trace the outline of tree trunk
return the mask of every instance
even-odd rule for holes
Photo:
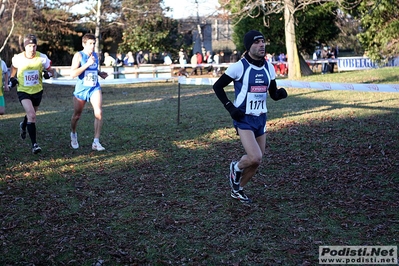
[[[8,0],[3,0],[1,1],[0,10],[0,19],[1,19],[3,15],[6,8],[5,6],[7,1]]]
[[[288,74],[288,78],[290,79],[301,78],[301,73],[300,64],[297,47],[296,42],[295,28],[294,9],[294,5],[293,0],[284,0],[285,5],[284,6],[285,33],[286,45],[287,52]]]
[[[301,74],[304,76],[308,76],[314,74],[314,73],[310,68],[306,61],[302,56],[303,55],[299,54],[300,66]]]
[[[95,47],[95,51],[100,57],[102,56],[100,53],[100,32],[101,14],[101,10],[102,0],[97,0],[97,6],[96,21],[95,34],[96,42]]]
[[[18,4],[18,0],[14,3],[14,6],[12,10],[11,21],[11,28],[9,33],[5,39],[1,48],[0,47],[0,51],[1,53],[4,49],[7,43],[13,32],[15,24],[14,18],[15,14]],[[1,9],[2,8],[4,7],[5,0],[3,0]],[[4,10],[1,10],[0,19],[3,14]],[[2,25],[3,27],[5,26],[3,25]],[[21,50],[23,50],[22,48]]]

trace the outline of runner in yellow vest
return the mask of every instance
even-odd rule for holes
[[[20,102],[26,113],[24,119],[20,124],[20,135],[22,139],[26,139],[26,131],[28,132],[32,145],[32,152],[36,154],[42,151],[36,140],[36,113],[41,102],[43,92],[42,77],[49,78],[53,75],[53,70],[51,67],[51,62],[48,56],[37,51],[37,40],[35,35],[30,34],[24,37],[24,47],[25,51],[16,55],[12,58],[11,75],[10,81],[13,87],[17,85],[17,94]]]

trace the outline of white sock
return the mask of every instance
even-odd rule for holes
[[[234,167],[235,171],[241,172],[242,170],[238,168],[238,163],[236,163]]]
[[[72,131],[71,133],[71,137],[72,137],[76,138],[77,136],[77,132],[73,133]]]
[[[94,138],[93,143],[99,143],[99,138]]]

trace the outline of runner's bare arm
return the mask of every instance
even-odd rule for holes
[[[79,51],[77,54],[76,52],[72,60],[71,68],[71,72],[70,74],[71,78],[74,78],[78,76],[82,73],[91,65],[95,62],[95,60],[94,56],[90,56],[86,63],[83,65],[80,64],[82,57],[82,56]]]

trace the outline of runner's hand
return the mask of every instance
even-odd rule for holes
[[[108,77],[108,73],[106,72],[98,72],[98,75],[102,78],[104,79]]]
[[[288,95],[285,89],[284,88],[280,88],[279,90],[278,88],[276,95],[277,93],[277,98],[278,100],[286,98]]]
[[[245,114],[240,110],[234,106],[234,104],[229,101],[225,104],[225,108],[227,109],[230,114],[230,115],[234,120],[239,121],[243,118],[244,118]]]
[[[45,70],[43,73],[43,77],[46,79],[50,79],[52,76],[51,72]]]
[[[12,77],[11,77],[9,81],[9,87],[13,88],[19,84],[18,80],[16,79],[18,78]]]

